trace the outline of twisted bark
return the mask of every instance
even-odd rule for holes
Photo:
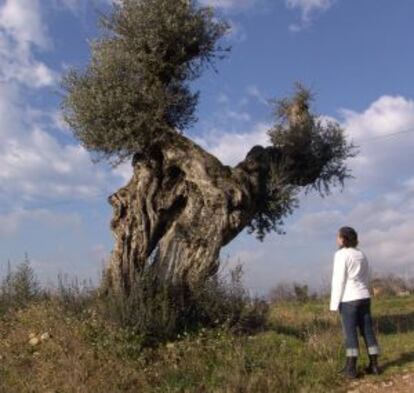
[[[257,210],[258,198],[265,183],[269,166],[265,156],[271,148],[254,147],[243,162],[233,168],[222,164],[219,160],[182,135],[177,135],[174,143],[156,146],[145,154],[136,154],[133,160],[133,176],[128,184],[109,197],[109,201],[114,210],[111,226],[115,239],[115,245],[107,272],[108,283],[113,289],[128,292],[137,274],[142,273],[147,268],[153,269],[158,277],[176,284],[183,283],[191,287],[204,280],[216,272],[218,268],[218,260],[220,249],[238,235],[250,221]]]

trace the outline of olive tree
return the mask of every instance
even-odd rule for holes
[[[312,97],[307,89],[297,84],[293,97],[271,102],[274,109],[274,125],[268,131],[270,146],[253,146],[244,159],[235,166],[226,166],[184,134],[196,120],[195,113],[200,94],[189,85],[208,67],[215,69],[216,60],[228,55],[229,48],[220,44],[229,27],[226,21],[219,19],[212,8],[199,6],[194,0],[123,0],[114,3],[111,12],[100,16],[101,35],[91,43],[91,59],[84,69],[71,69],[63,76],[62,83],[65,92],[62,106],[65,119],[82,145],[91,152],[96,160],[105,159],[115,166],[128,160],[133,164],[133,176],[127,184],[108,198],[114,210],[111,226],[115,239],[115,244],[107,271],[107,284],[114,289],[128,292],[137,276],[151,270],[160,279],[193,287],[215,273],[218,269],[220,249],[245,229],[261,241],[271,231],[282,232],[283,219],[298,206],[298,194],[303,190],[315,190],[323,196],[350,176],[345,161],[354,154],[353,146],[347,142],[341,127],[335,122],[323,121],[311,109]]]

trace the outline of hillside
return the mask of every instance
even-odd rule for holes
[[[305,303],[287,302],[271,306],[267,327],[254,335],[235,334],[222,327],[202,329],[195,333],[184,334],[175,340],[152,347],[143,348],[138,337],[110,323],[89,307],[76,314],[70,313],[52,299],[36,302],[20,310],[7,312],[0,316],[0,393],[54,393],[183,392],[299,392],[386,391],[405,392],[412,391],[414,364],[414,295],[404,297],[374,298],[373,313],[383,355],[380,360],[385,372],[380,377],[362,376],[358,382],[347,382],[335,373],[342,366],[344,351],[341,342],[341,331],[337,314],[327,311],[327,300],[316,300]],[[359,364],[361,372],[367,360],[364,354]],[[48,333],[43,340],[36,341],[42,333]]]

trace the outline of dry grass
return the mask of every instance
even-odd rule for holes
[[[54,393],[181,392],[243,393],[342,392],[350,386],[335,373],[343,363],[344,352],[338,315],[328,311],[328,298],[304,302],[282,302],[272,306],[266,329],[256,333],[235,333],[224,326],[198,329],[152,347],[146,347],[142,336],[128,328],[123,328],[97,311],[96,302],[83,302],[68,309],[53,297],[32,302],[25,308],[0,313],[0,393]],[[391,297],[372,300],[375,325],[383,351],[381,361],[386,370],[381,377],[363,377],[369,381],[379,381],[407,370],[414,370],[414,295],[405,298]],[[38,335],[48,331],[52,336],[35,347],[28,343],[31,332]],[[360,365],[367,361],[363,354]]]
[[[224,329],[201,330],[196,334],[181,336],[176,341],[154,348],[144,348],[125,332],[88,312],[81,318],[68,317],[55,302],[44,302],[3,317],[0,323],[2,335],[0,350],[2,357],[0,372],[3,389],[6,393],[47,392],[226,392],[295,392],[300,384],[314,391],[324,391],[324,387],[333,384],[331,373],[322,374],[316,370],[325,369],[333,370],[335,363],[332,359],[326,365],[327,355],[313,350],[312,339],[308,343],[290,335],[280,334],[270,329],[254,336],[235,335]],[[34,347],[28,344],[30,333],[40,334],[47,331],[51,333],[51,338]],[[313,362],[305,367],[303,361],[305,357]]]

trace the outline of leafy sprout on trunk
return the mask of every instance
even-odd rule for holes
[[[268,132],[272,145],[266,148],[265,155],[261,160],[268,163],[262,190],[258,203],[258,209],[248,226],[248,233],[254,233],[259,240],[263,240],[266,234],[274,231],[280,234],[284,233],[282,228],[285,218],[290,215],[299,204],[297,196],[302,189],[306,192],[314,190],[324,197],[331,192],[332,187],[339,186],[343,187],[345,179],[352,177],[346,163],[347,159],[353,157],[357,154],[356,147],[347,141],[344,131],[337,122],[323,119],[311,111],[311,105],[313,98],[312,92],[298,82],[292,98],[285,98],[278,100],[273,100],[275,123]]]

